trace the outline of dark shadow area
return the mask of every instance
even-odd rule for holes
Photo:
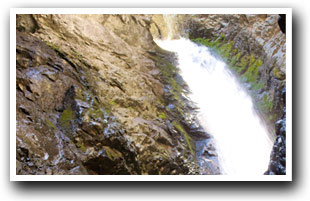
[[[154,191],[167,192],[171,193],[188,191],[195,192],[200,191],[218,193],[225,191],[225,193],[252,192],[264,191],[264,193],[277,193],[290,192],[297,188],[301,180],[302,168],[301,162],[304,155],[302,152],[302,147],[300,146],[302,138],[301,132],[301,112],[303,107],[301,103],[302,85],[302,80],[297,78],[302,77],[300,53],[302,40],[300,23],[301,17],[294,13],[293,18],[292,39],[293,65],[292,63],[293,71],[293,117],[292,115],[293,123],[293,151],[293,182],[12,182],[8,184],[21,194],[37,194],[44,195],[51,192],[64,193],[68,194],[81,191],[89,193],[96,192],[104,192],[115,193],[122,192],[122,194],[129,193],[129,194],[145,192],[146,193]],[[7,175],[9,175],[9,157],[7,160]],[[9,40],[7,40],[6,46],[9,47]],[[5,94],[9,97],[9,89]],[[7,107],[5,111],[9,113],[9,107]],[[9,135],[6,140],[9,142]],[[6,125],[9,125],[9,118],[8,121]],[[10,58],[8,54],[6,58]]]

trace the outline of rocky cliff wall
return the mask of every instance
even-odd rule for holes
[[[202,131],[195,118],[195,107],[186,97],[186,84],[178,75],[178,71],[174,64],[174,55],[159,48],[154,42],[150,32],[151,24],[151,16],[145,15],[17,15],[16,46],[16,158],[16,174],[218,174],[216,155],[211,145],[213,139]],[[198,161],[209,161],[213,160],[213,169],[199,168]],[[197,157],[197,142],[200,150]]]

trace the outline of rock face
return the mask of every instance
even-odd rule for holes
[[[194,41],[213,49],[215,54],[220,56],[228,65],[241,79],[240,79],[248,89],[257,103],[256,106],[261,116],[270,126],[271,133],[275,131],[277,135],[271,157],[269,168],[266,174],[285,174],[285,134],[286,130],[285,123],[285,96],[282,91],[285,91],[286,75],[286,43],[285,34],[281,32],[278,23],[278,15],[211,15],[189,15],[182,18],[184,22],[178,21],[181,26],[172,30],[178,30],[181,36],[188,37]],[[178,20],[178,17],[172,16],[170,17]],[[161,23],[157,27],[161,28]]]
[[[286,112],[284,107],[283,112],[283,116],[277,121],[275,126],[276,128],[277,137],[276,137],[272,151],[271,156],[270,162],[268,168],[268,170],[264,173],[267,175],[285,175],[286,173]],[[285,99],[285,87],[282,93],[284,101]]]
[[[196,155],[196,144],[211,138],[201,130],[195,119],[195,110],[192,103],[186,99],[186,85],[182,79],[178,78],[178,72],[174,62],[174,55],[159,48],[154,42],[150,32],[151,24],[151,17],[147,15],[17,15],[16,48],[16,130],[17,154],[16,158],[16,174],[219,174],[215,156]],[[200,169],[197,161],[210,159],[214,161],[206,168]],[[212,151],[212,147],[204,151]]]
[[[152,17],[151,29],[150,30],[154,38],[160,39],[164,40],[169,38],[172,39],[178,39],[181,35],[187,37],[186,34],[188,33],[189,29],[189,25],[192,18],[192,16],[190,15],[168,14],[170,15],[153,14]]]
[[[238,74],[257,102],[257,108],[261,113],[262,117],[272,125],[276,125],[275,130],[277,135],[272,153],[269,168],[265,174],[285,174],[285,94],[285,36],[280,30],[277,23],[278,15],[176,15],[170,16],[152,15],[17,15],[16,29],[16,147],[17,153],[16,160],[16,174],[220,174],[212,137],[203,130],[196,119],[197,107],[188,98],[189,89],[179,74],[174,54],[161,49],[154,43],[153,38],[176,38],[180,35],[188,37],[194,41],[210,47]]]

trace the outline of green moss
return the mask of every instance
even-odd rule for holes
[[[168,81],[170,86],[174,89],[173,90],[179,93],[181,93],[182,88],[181,87],[177,82],[175,79],[170,78]]]
[[[46,42],[46,45],[50,47],[55,51],[58,53],[60,53],[61,52],[58,46],[57,46],[53,43],[50,42]]]
[[[239,61],[241,54],[241,52],[238,52],[235,56],[236,61]]]
[[[74,115],[75,116],[73,111],[70,109],[66,109],[66,111],[65,109],[61,115],[60,119],[60,123],[62,127],[69,128],[70,126],[70,122],[74,119]]]
[[[167,118],[167,116],[164,112],[160,112],[162,113],[159,113],[158,118],[165,119]]]
[[[251,85],[251,89],[256,90],[260,90],[264,85],[258,82],[256,82]]]
[[[229,66],[230,66],[234,69],[236,70],[235,66],[238,61],[239,63],[240,55],[241,57],[241,52],[240,52],[235,55],[233,55],[230,61]],[[238,50],[236,49],[234,49],[233,52],[236,53],[234,52]]]
[[[113,106],[117,104],[116,103],[114,100],[110,100],[109,105]]]
[[[189,135],[183,128],[180,124],[176,122],[172,122],[172,123],[179,132],[182,133],[183,137],[184,136],[187,143],[189,149],[191,153],[194,157],[195,158],[196,158],[195,151],[195,145],[193,140]]]
[[[249,64],[250,58],[248,55],[244,55],[240,60],[240,63],[238,63],[238,66],[243,67],[245,67]]]
[[[169,61],[164,56],[160,55],[169,53],[165,51],[160,48],[158,48],[158,55],[155,56],[153,55],[148,56],[153,60],[154,60],[156,64],[159,68],[161,72],[163,83],[170,86],[169,92],[173,95],[175,101],[177,101],[173,104],[175,104],[177,108],[181,106],[183,101],[181,98],[182,96],[183,89],[180,83],[177,81],[176,76],[178,72],[178,68]]]
[[[156,105],[159,107],[165,107],[165,102],[163,98],[161,97],[157,100],[156,101]]]
[[[231,57],[233,53],[233,49],[234,43],[233,41],[229,41],[228,43],[225,43],[217,46],[217,51],[226,62],[229,62],[231,59]]]
[[[272,97],[270,97],[266,94],[264,94],[263,99],[260,105],[261,110],[267,113],[271,113],[273,108],[273,102],[271,98]],[[269,117],[270,119],[270,116]]]
[[[132,106],[127,106],[126,108],[131,111],[134,111],[134,108],[130,107]]]
[[[104,111],[106,111],[100,108],[89,108],[88,111],[88,116],[93,119],[98,119],[96,120],[104,118]]]
[[[46,119],[46,123],[53,129],[55,129],[55,126],[48,120],[50,119]]]
[[[279,71],[279,69],[277,68],[273,68],[273,73],[275,77],[278,77]]]
[[[255,90],[259,90],[263,85],[259,81],[259,68],[262,64],[262,60],[258,59],[253,55],[243,55],[238,49],[234,48],[234,42],[232,41],[225,40],[225,35],[221,34],[219,37],[214,40],[198,38],[192,40],[195,42],[206,46],[210,48],[220,56],[228,65],[232,69],[240,75],[243,81],[251,84],[251,89]]]
[[[275,115],[274,114],[270,114],[268,118],[271,122],[275,117]]]
[[[107,146],[104,146],[104,148],[109,159],[113,161],[118,159],[122,157],[122,154],[118,151]]]
[[[82,152],[86,152],[87,150],[88,149],[84,146],[85,145],[80,142],[77,142],[76,145]]]
[[[175,66],[168,62],[165,62],[159,66],[161,66],[161,69],[160,69],[164,77],[168,78],[172,78],[177,72],[177,70]]]
[[[216,46],[217,42],[215,41],[211,41],[210,39],[196,38],[197,39],[192,39],[193,42],[203,45],[208,47],[212,47]]]
[[[265,85],[260,82],[260,76],[259,72],[263,62],[261,59],[255,57],[255,55],[243,53],[239,50],[234,47],[234,42],[226,40],[223,34],[217,37],[210,39],[206,39],[200,38],[192,39],[192,41],[205,46],[209,47],[214,53],[222,58],[228,65],[231,69],[239,75],[242,81],[250,84],[251,93],[254,98],[258,101],[257,105],[260,110],[264,112],[271,121],[275,118],[275,115],[273,114],[274,106],[272,98],[265,94],[262,99],[256,96],[257,92]],[[274,76],[279,79],[284,79],[286,75],[282,75],[279,69],[275,68],[274,67],[273,72]]]
[[[183,93],[187,93],[183,91],[183,82],[176,77],[179,71],[177,67],[170,62],[168,60],[166,56],[168,52],[164,52],[159,48],[156,55],[149,55],[150,58],[155,61],[156,65],[160,69],[161,73],[162,82],[166,85],[170,93],[173,97],[173,100],[169,99],[165,99],[158,104],[161,106],[165,106],[172,103],[175,107],[173,110],[173,115],[178,116],[184,116],[184,108],[187,106],[183,99]],[[196,158],[195,149],[195,144],[193,140],[178,122],[172,122],[178,132],[183,135],[190,153]],[[165,112],[160,112],[157,117],[163,119],[169,118]],[[167,155],[164,151],[163,158],[168,157],[168,152]],[[214,43],[211,45],[215,45],[218,43]]]
[[[280,71],[279,68],[273,68],[273,71],[272,69],[274,76],[275,77],[278,79],[285,79],[285,74]]]
[[[262,63],[263,62],[259,59],[256,60],[254,56],[252,54],[249,58],[248,64],[248,67],[246,71],[242,76],[243,80],[246,82],[253,84],[259,81],[258,75],[259,71],[259,67],[260,67]]]
[[[177,81],[173,78],[168,78],[168,82],[170,87],[171,87],[170,91],[173,95],[175,100],[181,104],[181,100],[180,97],[181,99],[182,88]]]
[[[108,112],[107,109],[108,108],[113,104],[115,104],[116,103],[112,100],[108,103],[104,104],[100,104],[96,97],[86,91],[81,90],[83,89],[77,88],[76,91],[76,96],[75,98],[81,101],[85,105],[86,105],[85,109],[90,117],[95,118],[101,118],[104,116],[104,112]]]

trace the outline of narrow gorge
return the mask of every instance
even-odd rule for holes
[[[41,14],[25,15],[18,14],[16,18],[16,174],[21,175],[195,175],[241,175],[286,174],[286,46],[285,35],[280,25],[279,15],[145,15],[45,15]]]

